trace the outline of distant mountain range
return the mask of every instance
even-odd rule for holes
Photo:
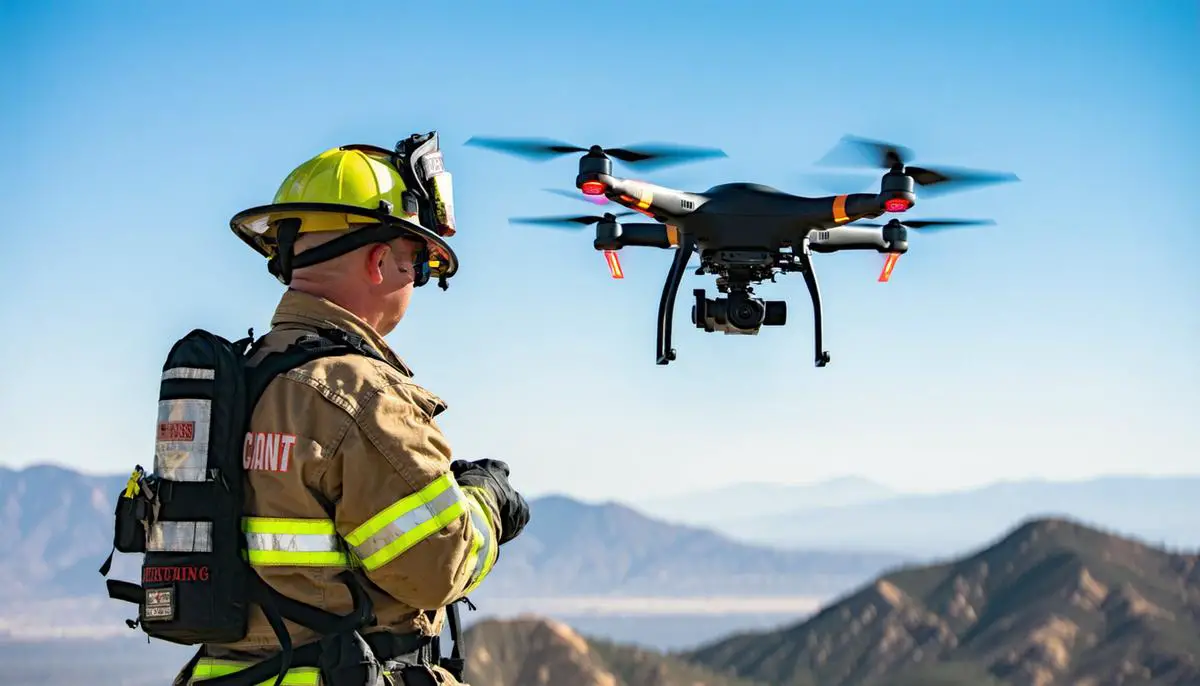
[[[465,636],[467,668],[466,679],[472,685],[489,686],[763,686],[754,682],[719,673],[699,665],[651,651],[593,638],[585,638],[561,622],[537,617],[523,617],[512,620],[487,620],[472,626]]]
[[[1185,686],[1200,683],[1200,556],[1174,554],[1060,518],[1028,521],[982,552],[939,565],[907,567],[865,585],[806,621],[777,630],[731,636],[690,651],[665,654],[583,637],[559,622],[531,617],[477,623],[466,636],[470,682],[498,686],[538,686],[569,683],[581,686],[1045,686],[1056,684]]]
[[[718,488],[673,496],[649,498],[631,503],[633,507],[651,516],[671,522],[713,527],[728,532],[733,530],[734,523],[767,518],[802,510],[855,505],[883,500],[899,494],[885,486],[861,477],[840,477],[810,484],[785,484],[766,482],[732,484]]]
[[[906,559],[900,555],[868,552],[783,551],[739,542],[706,529],[660,522],[621,504],[585,504],[563,496],[547,496],[531,501],[532,520],[520,537],[502,548],[500,561],[488,582],[487,593],[508,596],[528,595],[547,596],[674,596],[701,597],[732,594],[746,596],[823,595],[839,593]]]
[[[812,610],[822,598],[844,591],[905,560],[892,553],[781,551],[739,542],[704,529],[662,523],[617,504],[589,505],[556,495],[532,500],[532,519],[523,535],[501,549],[501,559],[487,583],[472,599],[485,611],[529,609],[580,605],[580,599],[601,604],[625,597],[626,612],[637,613],[653,609],[650,599],[727,596],[807,597]],[[127,631],[119,620],[131,611],[125,604],[108,600],[98,568],[111,549],[114,501],[125,483],[125,475],[92,476],[57,467],[41,466],[20,470],[0,469],[0,601],[0,635],[48,636],[92,635],[103,626],[107,634]],[[110,578],[137,579],[139,556],[117,554]],[[62,604],[69,598],[83,598],[66,613]],[[556,606],[546,602],[552,598],[565,599]]]
[[[1200,556],[1176,554],[1063,519],[1041,519],[1025,523],[988,549],[944,564],[908,568],[883,577],[798,624],[777,631],[736,635],[677,656],[719,671],[778,686],[840,686],[952,684],[983,686],[998,684],[1085,684],[1200,685]]]
[[[1045,517],[1024,521],[979,551],[936,564],[898,566],[895,558],[875,554],[787,553],[751,546],[701,529],[665,524],[618,505],[586,505],[561,496],[533,500],[534,517],[525,536],[505,548],[492,593],[569,597],[575,594],[648,599],[726,591],[793,592],[828,575],[844,588],[817,613],[767,631],[735,631],[687,650],[663,652],[583,635],[554,619],[532,616],[474,619],[465,640],[472,683],[505,686],[569,683],[587,686],[1048,686],[1055,684],[1177,686],[1200,684],[1200,555],[1175,552],[1069,518]],[[95,567],[107,552],[112,499],[123,482],[122,477],[93,477],[46,467],[19,471],[0,470],[0,590],[5,598],[0,627],[19,635],[30,623],[60,617],[59,635],[80,624],[88,609],[105,604]],[[170,676],[188,652],[177,645],[138,642],[134,631],[115,627],[123,636],[102,641],[0,642],[0,662],[14,686],[66,686],[99,673],[115,686],[148,686]],[[72,661],[36,657],[62,654],[68,646]],[[66,601],[61,593],[91,596]],[[863,582],[846,581],[864,573]]]
[[[799,549],[892,550],[926,558],[956,554],[982,541],[997,538],[1016,521],[1041,516],[1065,516],[1174,547],[1200,548],[1200,476],[1153,477],[1115,476],[1072,482],[1032,480],[1000,483],[966,491],[935,494],[888,494],[885,488],[854,479],[807,486],[737,486],[713,493],[675,497],[654,512],[671,515],[673,521],[707,525],[734,538],[756,544]],[[823,502],[819,492],[828,488],[839,505]]]

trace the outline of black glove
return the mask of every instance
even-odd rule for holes
[[[525,500],[508,482],[509,468],[504,461],[489,459],[482,459],[474,461],[456,460],[451,463],[451,470],[459,484],[465,486],[481,487],[492,493],[496,500],[500,512],[499,533],[499,544],[503,544],[517,537],[529,521],[530,515],[529,507]]]

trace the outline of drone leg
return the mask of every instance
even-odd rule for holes
[[[799,257],[803,270],[802,272],[811,297],[814,314],[815,360],[816,367],[825,367],[830,360],[829,352],[822,349],[822,310],[819,287],[812,264],[811,256],[806,241],[804,249]]]
[[[689,238],[680,241],[675,253],[661,297],[658,314],[657,349],[657,365],[665,365],[676,359],[676,352],[671,346],[672,321],[676,295],[688,262],[694,250],[694,244]]]

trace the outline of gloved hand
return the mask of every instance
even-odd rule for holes
[[[500,514],[499,531],[499,544],[503,544],[517,537],[529,521],[530,515],[529,507],[525,500],[508,482],[509,466],[504,461],[489,459],[482,459],[474,461],[456,460],[451,463],[451,470],[459,484],[465,486],[481,487],[491,492],[496,499]]]

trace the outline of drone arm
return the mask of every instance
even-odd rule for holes
[[[870,228],[849,226],[828,229],[814,230],[808,234],[810,248],[813,252],[822,253],[830,253],[845,250],[872,250],[880,252],[886,251],[891,247],[889,242],[884,239],[884,231],[880,228]]]
[[[675,351],[671,346],[672,321],[676,295],[688,262],[694,250],[694,245],[691,239],[680,241],[679,249],[675,251],[670,269],[663,290],[659,305],[658,318],[656,361],[657,365],[665,365],[677,358]]]
[[[802,269],[803,276],[812,301],[814,317],[815,363],[817,367],[823,367],[830,361],[829,352],[822,349],[822,309],[819,288],[807,244],[799,257]]]
[[[604,195],[612,202],[652,217],[663,218],[678,218],[690,214],[707,200],[705,197],[645,182],[609,176],[604,176],[601,181],[604,185]]]
[[[627,223],[619,225],[618,241],[622,247],[643,247],[670,248],[678,243],[678,232],[674,227],[656,223]]]
[[[868,218],[875,218],[883,214],[884,210],[883,202],[880,195],[860,193],[835,196],[821,201],[828,212],[827,216],[831,220],[829,225],[836,227],[855,221]]]

